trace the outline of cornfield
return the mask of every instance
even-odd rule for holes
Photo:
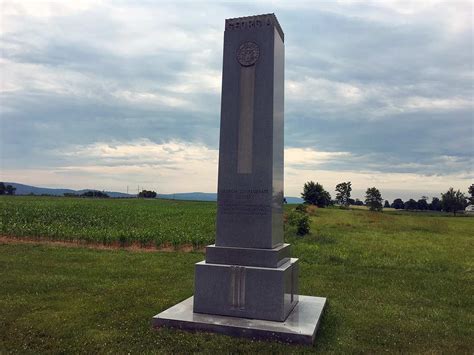
[[[212,243],[215,236],[215,222],[216,204],[211,202],[178,201],[153,199],[103,199],[29,196],[1,196],[0,201],[0,233],[5,236],[36,238],[45,238],[55,240],[110,244],[139,244],[143,246],[154,246],[191,244],[196,247]]]

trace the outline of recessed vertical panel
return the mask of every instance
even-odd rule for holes
[[[246,271],[245,267],[241,266],[230,266],[230,273],[231,277],[230,282],[230,309],[234,310],[236,309],[245,310],[245,298],[246,286],[245,288],[246,280]]]
[[[237,172],[240,174],[248,174],[252,173],[253,153],[253,135],[254,105],[255,83],[255,65],[248,67],[241,67],[240,78],[240,113],[239,120],[238,141],[237,164]]]
[[[230,304],[232,308],[236,308],[235,307],[237,303],[237,298],[236,294],[237,290],[236,283],[237,285],[236,271],[235,266],[231,266],[230,269],[231,278],[230,283]]]
[[[240,267],[240,298],[239,296],[240,302],[239,307],[242,311],[243,310],[245,309],[245,305],[246,285],[246,268],[244,267]]]
[[[272,166],[273,170],[272,179],[272,242],[273,246],[283,243],[283,215],[284,179],[283,175],[284,167],[284,59],[284,43],[279,33],[275,28],[274,39],[274,48],[273,87],[273,155]]]

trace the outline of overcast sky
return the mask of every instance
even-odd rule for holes
[[[142,187],[164,193],[197,191],[216,192],[224,18],[275,12],[285,33],[286,58],[285,79],[285,195],[298,196],[306,180],[320,181],[331,193],[338,182],[351,181],[357,198],[367,187],[378,186],[384,198],[434,196],[452,186],[463,191],[474,181],[473,53],[472,2],[452,1],[320,1],[181,2],[135,1],[23,1],[1,1],[1,180],[50,187],[91,188],[120,191]]]

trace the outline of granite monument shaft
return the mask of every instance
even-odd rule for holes
[[[298,301],[297,285],[298,263],[296,259],[291,259],[289,245],[283,243],[283,175],[284,143],[283,139],[284,121],[284,36],[276,17],[271,15],[226,20],[224,43],[218,185],[217,231],[215,244],[206,247],[206,261],[196,265],[196,290],[194,300],[194,312],[283,321]]]

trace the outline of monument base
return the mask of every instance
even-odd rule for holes
[[[285,342],[311,345],[314,343],[315,337],[326,302],[326,298],[320,297],[303,296],[299,295],[299,301],[288,317],[284,322],[251,319],[225,316],[202,314],[193,312],[193,296],[153,317],[152,323],[154,328],[164,327],[162,326],[177,328],[190,331],[205,331],[218,333],[232,336],[236,336],[266,340],[277,340]]]
[[[204,261],[195,264],[195,278],[194,311],[199,313],[275,321],[284,321],[298,302],[298,259],[292,258],[284,264],[276,268],[255,267],[235,265],[211,264]]]

